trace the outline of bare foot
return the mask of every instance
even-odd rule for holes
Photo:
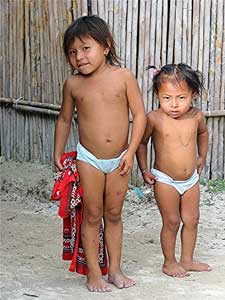
[[[135,281],[127,277],[121,272],[118,272],[113,275],[109,275],[108,280],[110,283],[114,284],[117,288],[121,289],[123,288],[127,288],[135,285],[136,283]]]
[[[108,284],[105,281],[101,276],[98,276],[89,274],[87,278],[87,287],[90,292],[110,292],[112,291]]]
[[[181,260],[180,265],[187,271],[194,271],[198,272],[207,271],[211,271],[212,269],[208,264],[199,262],[198,261],[182,262]]]
[[[162,268],[162,270],[166,275],[174,277],[182,277],[189,276],[190,274],[186,272],[186,270],[180,265],[176,262],[172,263],[169,263],[165,262]]]

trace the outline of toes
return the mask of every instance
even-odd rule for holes
[[[135,282],[128,282],[130,283],[126,283],[124,287],[127,288],[135,285]]]
[[[177,272],[173,273],[175,272],[164,272],[165,274],[175,278],[182,278],[188,276],[190,276],[190,274],[186,272],[179,271]]]
[[[191,275],[190,274],[186,272],[181,272],[183,273],[179,273],[179,277],[183,278],[184,277]]]
[[[179,277],[185,277],[186,276],[186,272],[183,272],[183,271],[179,273]]]
[[[94,292],[94,288],[88,285],[87,286],[87,287],[90,292]]]
[[[178,274],[173,274],[172,277],[179,278],[181,278],[185,276],[182,274],[176,273]]]
[[[120,289],[124,288],[124,283],[116,281],[114,282],[113,282],[116,286],[116,287]]]
[[[107,285],[103,287],[102,290],[104,292],[111,292],[112,291],[110,287]]]
[[[105,290],[107,292],[111,292],[112,291],[110,287],[108,285]]]
[[[108,285],[101,287],[94,287],[87,285],[88,290],[91,292],[110,292],[112,291],[110,287]]]
[[[109,277],[109,282],[113,283],[116,287],[120,289],[124,288],[128,288],[136,284],[134,281],[120,274],[116,274],[113,276]]]
[[[122,286],[124,288],[128,288],[135,285],[136,283],[133,281],[125,281]]]
[[[132,280],[132,281],[129,282],[128,285],[129,283],[128,288],[129,286],[133,286],[137,283],[136,282]]]
[[[206,264],[205,269],[204,267],[204,271],[207,271],[209,272],[213,269],[208,265]]]

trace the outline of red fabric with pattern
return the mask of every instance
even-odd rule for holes
[[[56,173],[55,179],[55,183],[53,187],[51,198],[52,201],[60,201],[58,213],[61,218],[63,218],[63,253],[62,258],[65,260],[72,260],[69,270],[73,272],[75,271],[80,274],[87,275],[88,271],[87,265],[81,241],[81,237],[82,209],[82,197],[83,193],[80,185],[78,172],[76,166],[76,151],[64,153],[61,158],[61,163],[63,167],[63,171]],[[101,223],[99,234],[100,238],[99,245],[99,264],[103,275],[107,275],[107,257],[105,248],[103,227]]]

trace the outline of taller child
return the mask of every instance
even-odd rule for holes
[[[76,106],[77,113],[79,142],[77,146],[77,166],[83,191],[83,219],[81,231],[81,235],[89,272],[87,276],[87,286],[90,291],[102,292],[111,291],[109,284],[103,279],[98,262],[99,228],[102,216],[104,220],[105,238],[109,260],[109,273],[108,280],[119,288],[129,287],[135,284],[133,280],[126,277],[122,272],[120,268],[122,240],[122,228],[121,213],[125,195],[127,191],[130,174],[133,164],[134,156],[145,129],[146,121],[144,107],[136,79],[130,71],[124,68],[120,68],[115,48],[115,43],[106,23],[100,18],[96,16],[85,16],[78,19],[69,26],[64,35],[64,51],[67,59],[73,70],[78,71],[65,81],[63,89],[63,100],[55,131],[54,161],[57,170],[61,170],[60,158],[64,151],[70,130],[73,112]],[[128,145],[129,123],[129,108],[132,114],[133,122],[130,142]]]

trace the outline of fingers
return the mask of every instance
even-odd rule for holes
[[[55,171],[58,172],[63,170],[63,167],[60,162],[55,162]]]
[[[202,171],[203,167],[202,166],[198,166],[197,169],[197,173],[200,175]]]
[[[126,161],[122,158],[119,163],[118,168],[121,169],[122,169],[123,166],[125,162]]]
[[[122,167],[124,168],[118,168],[121,170],[119,174],[123,176],[125,175],[129,175],[131,171],[131,168],[130,167],[125,165],[125,166]]]
[[[155,181],[154,179],[148,179],[150,178],[146,179],[145,181],[147,184],[152,185],[156,182]]]
[[[120,172],[119,174],[122,176],[129,175],[131,172],[133,164],[133,160],[129,158],[129,157],[125,155],[125,157],[124,155],[120,161],[118,168],[119,168]]]
[[[152,185],[157,181],[157,177],[152,174],[151,172],[147,171],[146,174],[145,172],[143,177],[145,182],[148,184]]]

